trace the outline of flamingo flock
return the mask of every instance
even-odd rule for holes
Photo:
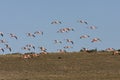
[[[55,39],[52,41],[50,42],[55,42],[52,44],[56,46],[55,47],[59,46],[56,44],[62,45],[64,46],[60,47],[56,50],[55,51],[61,52],[65,52],[70,50],[70,49],[74,48],[74,44],[78,44],[70,38],[66,36],[66,37],[63,38],[65,39],[58,40],[60,39]],[[47,50],[48,50],[46,47],[42,46],[35,46],[34,44],[28,43],[29,44],[25,44],[25,45],[20,47],[21,50],[30,52],[31,51],[36,51],[34,50],[39,49],[41,53],[43,53],[47,54]],[[0,52],[1,50],[4,54],[5,50],[9,50],[11,53],[13,49],[9,44],[9,40],[8,42],[5,38],[4,40],[4,34],[7,34],[3,32],[0,32],[1,39],[0,40],[0,45],[2,44],[5,46],[1,47],[0,48]],[[61,28],[57,27],[59,28],[54,32],[56,32],[55,35],[56,33],[59,37],[59,34],[62,34],[64,36],[64,33],[69,35],[69,33],[73,32],[74,34],[75,30],[76,32],[75,27],[63,27],[65,28],[61,27],[63,28],[59,27]],[[98,37],[97,36],[93,38],[92,37],[89,33],[85,33],[87,34],[80,35],[77,37],[81,40],[82,39],[86,39],[88,38],[92,40],[88,41],[92,43],[91,44],[98,42],[101,42],[101,39]],[[46,32],[40,31],[33,31],[35,32],[30,33],[32,32],[23,33],[27,36],[25,37],[35,38],[40,35],[40,36],[44,36],[44,33]],[[77,21],[79,24],[80,26],[81,24],[87,26],[87,28],[92,30],[99,29],[95,26],[93,26],[89,25],[87,21],[85,20],[81,20],[81,19]],[[50,24],[51,26],[53,25],[57,25],[55,26],[60,25],[64,23],[59,20],[54,20],[53,21],[52,20]],[[8,36],[12,39],[19,40],[19,36],[13,33],[8,33]],[[27,56],[29,55],[25,55],[25,59],[26,57]],[[70,35],[73,36],[75,35]]]

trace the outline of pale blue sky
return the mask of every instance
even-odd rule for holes
[[[120,22],[120,0],[0,0],[0,32],[4,32],[4,37],[0,37],[0,39],[5,39],[9,42],[8,43],[12,48],[12,52],[26,52],[20,49],[24,46],[30,43],[36,46],[35,52],[40,52],[40,51],[37,47],[42,46],[46,47],[48,52],[56,52],[58,48],[59,49],[63,49],[64,46],[69,45],[74,47],[71,49],[67,49],[67,51],[78,51],[83,47],[90,49],[98,48],[100,50],[112,47],[116,49],[120,49],[119,41],[120,41],[119,33],[120,27],[119,20]],[[45,35],[41,36],[38,36],[34,38],[30,38],[26,36],[26,33],[30,32],[32,33],[36,31],[43,31]],[[66,27],[70,27],[75,29],[74,33],[72,31],[68,33],[56,33],[58,29],[63,28]],[[91,39],[95,37],[99,37],[102,41],[102,42],[91,43]],[[18,36],[18,40],[13,39],[9,37],[10,36],[6,33],[13,33],[17,35]],[[60,20],[63,24],[53,25],[50,23],[53,21],[55,20]],[[80,36],[84,34],[89,34],[91,38],[84,39],[80,39]],[[62,40],[64,44],[57,44],[59,45],[54,44],[54,39]],[[99,27],[95,30],[91,30],[85,27],[93,25]],[[88,23],[88,25],[81,24],[76,21],[78,20],[86,20]],[[67,43],[64,39],[68,38],[74,41],[74,45]],[[0,47],[4,48],[4,45],[0,43]],[[5,50],[5,53],[8,53],[10,51]]]

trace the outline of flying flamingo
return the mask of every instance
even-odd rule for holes
[[[21,49],[30,51],[31,49],[27,47],[22,47]]]
[[[47,49],[43,47],[39,47],[41,51],[46,52]]]
[[[52,21],[51,24],[61,24],[61,21],[55,20],[56,21]]]
[[[2,48],[0,48],[0,51],[4,52],[4,49]]]
[[[4,35],[3,32],[0,32],[0,34],[3,38]]]
[[[16,39],[18,39],[18,37],[14,34],[11,33],[9,34],[11,38],[12,37]]]
[[[88,35],[83,35],[79,37],[81,38],[80,39],[91,37]]]
[[[93,38],[91,42],[96,42],[101,41],[99,38]]]
[[[43,32],[41,31],[35,31],[34,34],[39,34],[43,35]]]
[[[35,46],[31,44],[27,44],[26,47],[31,48],[33,48],[35,51]]]
[[[64,33],[62,32],[74,31],[74,29],[69,27],[65,28],[62,28],[57,31],[57,32]]]
[[[83,23],[84,24],[88,24],[88,22],[83,20],[78,20],[77,22]]]
[[[98,28],[95,26],[89,26],[88,28],[93,30]]]
[[[54,40],[55,44],[58,43],[62,43],[62,41],[56,40]]]
[[[42,54],[47,54],[47,51],[45,50],[48,50],[44,47],[38,47],[41,51]]]
[[[8,44],[7,44],[5,44],[7,50],[8,48],[11,53],[12,49]]]
[[[31,33],[27,33],[27,36],[31,37],[35,37],[35,35]]]
[[[74,42],[72,40],[68,39],[66,39],[66,41],[71,43],[74,44]]]
[[[1,41],[0,39],[0,43],[6,43],[8,42],[4,39],[2,39]]]
[[[64,46],[65,49],[72,48],[74,47],[71,46]]]

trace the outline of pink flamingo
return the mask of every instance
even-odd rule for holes
[[[79,37],[81,38],[80,39],[91,37],[88,35],[83,35]]]
[[[101,41],[99,38],[93,38],[91,42],[96,42]]]

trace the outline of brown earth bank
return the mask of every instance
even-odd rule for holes
[[[0,55],[0,80],[120,80],[120,55],[112,55],[112,53],[106,52],[84,53],[86,52],[70,52],[66,53],[62,53],[64,54],[58,53],[41,54],[37,57],[35,57],[28,59],[24,59],[22,58],[22,54],[14,54],[4,55]]]

